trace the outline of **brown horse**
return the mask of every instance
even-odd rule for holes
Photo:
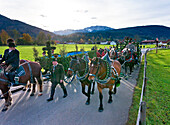
[[[119,81],[119,77],[121,70],[121,64],[116,60],[115,60],[111,63],[111,67],[110,64],[108,62],[102,59],[94,57],[93,59],[90,59],[91,63],[90,64],[90,73],[88,79],[90,81],[95,80],[97,83],[97,85],[99,93],[100,105],[98,111],[101,112],[104,110],[103,107],[102,100],[103,98],[102,89],[107,88],[109,88],[109,98],[108,103],[112,103],[112,94],[115,94],[116,92],[116,84],[121,81]],[[114,91],[112,91],[113,87],[114,83],[115,84]]]
[[[35,78],[36,78],[39,84],[40,93],[41,91],[42,93],[42,86],[41,71],[41,67],[39,63],[23,60],[21,60],[20,63],[20,67],[24,69],[25,70],[21,70],[19,78],[19,85],[26,85],[28,81],[32,81],[30,82],[35,84],[33,84],[33,89],[31,95],[29,96],[33,96],[35,92],[36,83]],[[5,74],[4,73],[4,68],[1,67],[0,72],[0,89],[2,92],[3,96],[5,100],[5,105],[2,110],[2,111],[6,111],[11,104],[12,104],[11,102],[12,100],[11,95],[9,90],[10,88],[8,87],[9,81]],[[22,76],[21,74],[25,71],[25,72]],[[39,94],[41,95],[43,94]]]
[[[78,60],[77,56],[72,57],[71,55],[71,59],[69,68],[67,74],[68,77],[71,77],[74,73],[75,75],[76,71],[78,72],[77,77],[81,83],[82,89],[82,93],[86,96],[88,97],[86,103],[84,104],[89,105],[90,103],[90,95],[91,93],[94,94],[95,81],[94,83],[93,81],[93,85],[92,92],[91,91],[91,85],[92,85],[91,81],[88,80],[89,72],[89,66],[87,60],[81,58],[79,59]],[[88,92],[85,92],[85,86],[88,86]]]
[[[124,48],[122,51],[122,57],[124,57],[124,61],[123,65],[125,65],[125,76],[129,75],[127,73],[127,67],[129,67],[130,71],[130,77],[135,63],[135,62],[133,53],[127,48]]]

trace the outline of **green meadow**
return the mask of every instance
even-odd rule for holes
[[[170,116],[169,118],[170,110],[170,49],[166,49],[164,50],[158,50],[158,51],[157,55],[155,50],[148,52],[147,57],[147,66],[146,75],[147,79],[145,96],[143,101],[147,102],[146,103],[147,108],[146,113],[146,124],[149,125],[157,125],[170,124]],[[132,105],[130,109],[128,125],[135,125],[136,123],[137,116],[139,107],[140,96],[143,82],[143,72],[144,62],[142,62],[141,65],[141,69],[139,74],[139,78],[137,84],[135,88]]]
[[[34,61],[33,53],[33,49],[34,47],[38,50],[39,54],[39,56],[42,56],[43,51],[42,48],[46,46],[17,46],[16,49],[18,49],[20,52],[20,59],[24,59]],[[66,52],[76,51],[76,49],[75,44],[58,44],[53,46],[57,47],[55,48],[57,49],[53,52],[55,53],[59,53],[60,51],[61,48],[62,50],[63,46],[66,48]],[[95,46],[95,44],[77,44],[79,52],[81,50],[79,49],[84,49],[84,51],[90,51],[93,46]],[[0,46],[0,54],[4,55],[2,54],[4,54],[4,50],[8,48],[7,46]],[[100,45],[96,44],[96,45],[98,49],[106,47],[108,47],[111,45]]]

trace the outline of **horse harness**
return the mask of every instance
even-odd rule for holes
[[[119,80],[117,70],[112,66],[110,66],[109,62],[108,62],[104,60],[101,60],[106,63],[107,69],[107,71],[103,73],[103,74],[98,77],[97,75],[101,66],[100,63],[101,62],[98,62],[98,66],[97,71],[95,74],[89,74],[89,76],[94,76],[95,77],[95,81],[101,84],[103,84],[107,83],[111,80],[119,81],[117,80]],[[105,74],[106,74],[105,78],[103,79],[99,79]],[[115,77],[116,78],[112,77],[112,72],[113,74]]]

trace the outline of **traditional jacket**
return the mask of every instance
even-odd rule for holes
[[[6,49],[4,53],[3,57],[0,63],[3,63],[1,62],[5,61],[6,65],[10,65],[11,64],[14,69],[15,67],[15,69],[19,67],[19,59],[20,61],[19,55],[19,51],[17,49],[13,50],[9,53],[9,49]]]
[[[51,73],[51,78],[52,82],[60,82],[60,80],[64,80],[64,68],[62,64],[58,64],[55,66],[53,66],[53,69]]]
[[[135,46],[133,44],[129,44],[125,47],[131,50],[132,51],[136,51]]]

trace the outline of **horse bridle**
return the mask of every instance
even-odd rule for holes
[[[97,73],[98,75],[100,64],[100,62],[96,63],[99,64],[97,66],[97,70],[95,74],[89,73],[89,76],[94,76],[95,78]],[[94,64],[93,63],[93,65],[94,65]]]
[[[70,66],[68,69],[68,71],[72,71],[74,74],[75,71],[73,70],[75,69],[69,68],[74,66]],[[80,63],[79,60],[75,59],[72,59],[70,60],[77,61],[77,63]]]

